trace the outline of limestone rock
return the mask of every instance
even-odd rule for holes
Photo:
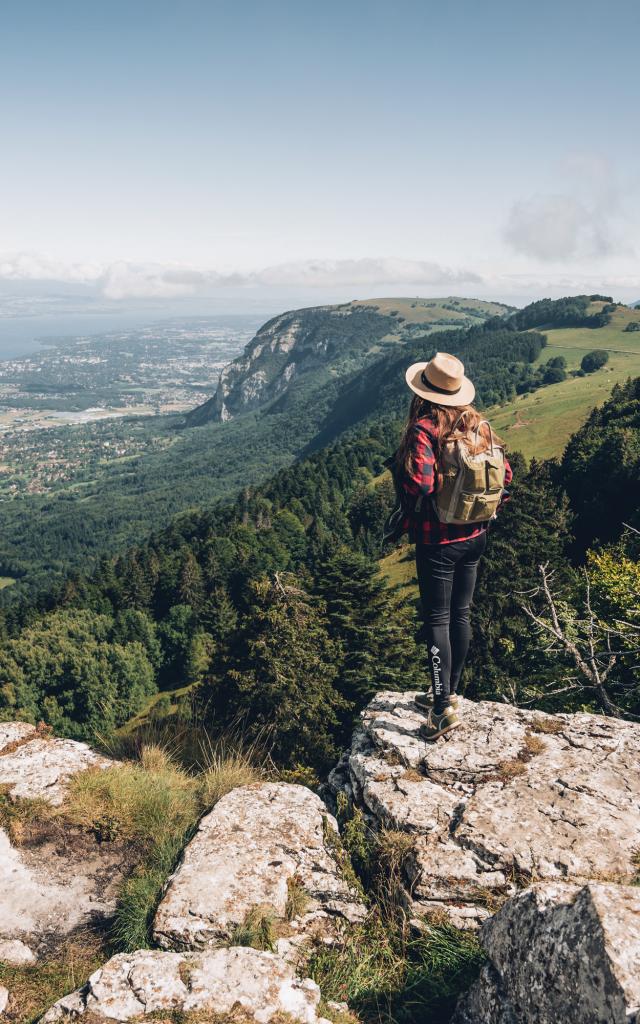
[[[227,1014],[239,1008],[259,1024],[267,1024],[277,1014],[287,1014],[304,1024],[315,1024],[323,1019],[316,1015],[321,992],[313,980],[296,978],[293,968],[274,954],[241,947],[232,947],[187,954],[144,950],[129,954],[118,954],[92,975],[85,987],[58,1001],[41,1019],[42,1024],[70,1019],[91,1022],[105,1018],[112,1022],[124,1022],[166,1010],[183,1011],[209,1010],[216,1014]]]
[[[71,776],[89,767],[105,767],[111,762],[95,752],[86,744],[70,740],[54,738],[44,735],[33,726],[22,722],[0,723],[0,786],[8,792],[11,798],[39,798],[54,806],[62,803],[66,785]]]
[[[6,833],[0,828],[0,958],[26,963],[39,947],[61,939],[79,926],[110,916],[114,909],[121,872],[113,851],[96,847],[83,856],[74,858],[64,843],[59,847],[52,841],[32,849],[13,847]],[[3,950],[8,950],[9,956],[3,957]]]
[[[22,941],[15,939],[0,939],[0,960],[13,966],[21,966],[30,964],[34,962],[36,958],[32,950]]]
[[[329,923],[333,917],[359,921],[364,915],[364,909],[357,895],[345,881],[331,849],[331,837],[337,837],[337,826],[320,798],[303,786],[281,783],[266,783],[240,787],[227,794],[201,822],[197,833],[186,849],[181,863],[169,882],[166,893],[157,911],[154,926],[155,939],[162,948],[200,948],[229,938],[236,926],[242,924],[248,912],[258,907],[269,906],[281,920],[286,916],[289,888],[293,880],[306,894],[308,904],[293,923],[299,937],[320,922]]]
[[[414,693],[379,693],[363,713],[361,729],[355,734],[350,751],[329,779],[334,792],[345,789],[375,824],[407,832],[415,838],[406,866],[407,895],[415,917],[435,908],[445,908],[456,924],[464,925],[486,919],[502,900],[532,879],[582,882],[590,879],[630,881],[634,851],[640,846],[640,792],[640,725],[587,714],[546,715],[498,703],[461,701],[462,727],[432,745],[421,740],[418,731],[424,717],[413,704]]]
[[[16,964],[32,962],[40,951],[48,951],[78,927],[110,916],[114,910],[118,886],[122,876],[122,851],[114,844],[97,844],[91,836],[66,830],[45,815],[39,820],[36,812],[33,827],[34,837],[20,846],[13,845],[6,831],[0,828],[0,959]],[[86,744],[52,738],[27,723],[0,723],[0,785],[12,799],[37,798],[55,806],[62,802],[68,782],[76,772],[92,767],[105,767],[113,763],[92,751]]]
[[[592,882],[580,888],[569,883],[537,883],[507,902],[493,918],[483,925],[481,935],[489,960],[478,980],[459,1002],[452,1024],[590,1024],[629,1024],[636,1021],[640,1005],[640,891],[632,887]]]

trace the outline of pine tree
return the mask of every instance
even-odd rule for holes
[[[343,647],[344,655],[337,686],[343,696],[358,707],[362,707],[370,696],[379,690],[419,689],[423,684],[422,660],[415,642],[415,614],[403,604],[374,564],[365,556],[346,548],[340,548],[335,555],[318,568],[316,578],[316,591],[326,604],[329,635]]]
[[[566,496],[554,481],[554,464],[532,461],[528,472],[521,456],[516,454],[511,460],[514,476],[511,499],[499,513],[496,523],[490,525],[486,554],[480,564],[472,611],[473,636],[465,677],[469,683],[468,696],[494,699],[502,693],[512,696],[517,692],[520,679],[530,671],[530,624],[521,607],[523,593],[537,585],[539,564],[548,562],[567,578],[572,574],[565,554],[570,540],[570,513]]]
[[[179,603],[190,606],[196,614],[201,610],[204,600],[204,589],[202,571],[191,549],[186,549],[181,567],[177,591]]]
[[[236,634],[224,670],[218,680],[213,679],[202,688],[201,699],[218,725],[228,724],[240,719],[247,734],[268,744],[277,763],[291,765],[298,762],[327,768],[338,754],[335,737],[350,708],[334,687],[340,656],[338,646],[328,635],[323,621],[322,606],[301,589],[293,576],[281,573],[271,580],[263,579],[250,584],[248,610]]]

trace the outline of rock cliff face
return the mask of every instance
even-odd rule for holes
[[[293,383],[318,371],[325,370],[346,362],[349,369],[357,369],[380,340],[398,326],[394,318],[378,314],[373,307],[349,306],[324,306],[288,312],[276,317],[265,324],[247,346],[243,354],[232,362],[222,371],[215,395],[207,402],[193,410],[187,417],[187,425],[196,426],[209,421],[226,421],[241,412],[261,407],[285,393]]]
[[[334,792],[346,791],[378,828],[382,826],[408,833],[414,841],[405,865],[406,901],[416,916],[435,910],[445,911],[458,926],[476,925],[490,916],[501,902],[529,882],[539,880],[587,881],[595,879],[628,882],[635,876],[634,858],[640,845],[640,796],[639,725],[584,714],[549,716],[494,703],[461,701],[462,726],[436,744],[427,744],[417,735],[423,716],[417,711],[412,694],[381,693],[369,704],[347,755],[329,779]]]

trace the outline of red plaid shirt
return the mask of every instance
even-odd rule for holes
[[[460,524],[447,524],[439,520],[430,497],[435,491],[435,450],[437,446],[438,426],[429,419],[421,419],[414,424],[411,450],[413,470],[410,474],[404,473],[403,486],[410,499],[409,504],[415,503],[420,495],[425,498],[418,509],[409,516],[407,524],[410,540],[422,544],[444,544],[474,538],[487,529],[488,523]],[[506,472],[505,479],[505,487],[510,484],[513,475],[509,462],[505,459]],[[509,499],[505,495],[501,503]]]

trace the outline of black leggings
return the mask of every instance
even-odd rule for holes
[[[441,713],[449,701],[450,694],[456,693],[471,639],[470,611],[476,580],[479,561],[486,547],[487,531],[471,539],[443,544],[416,545],[416,564],[424,624],[420,636],[426,643],[429,668],[433,690],[435,713]]]

